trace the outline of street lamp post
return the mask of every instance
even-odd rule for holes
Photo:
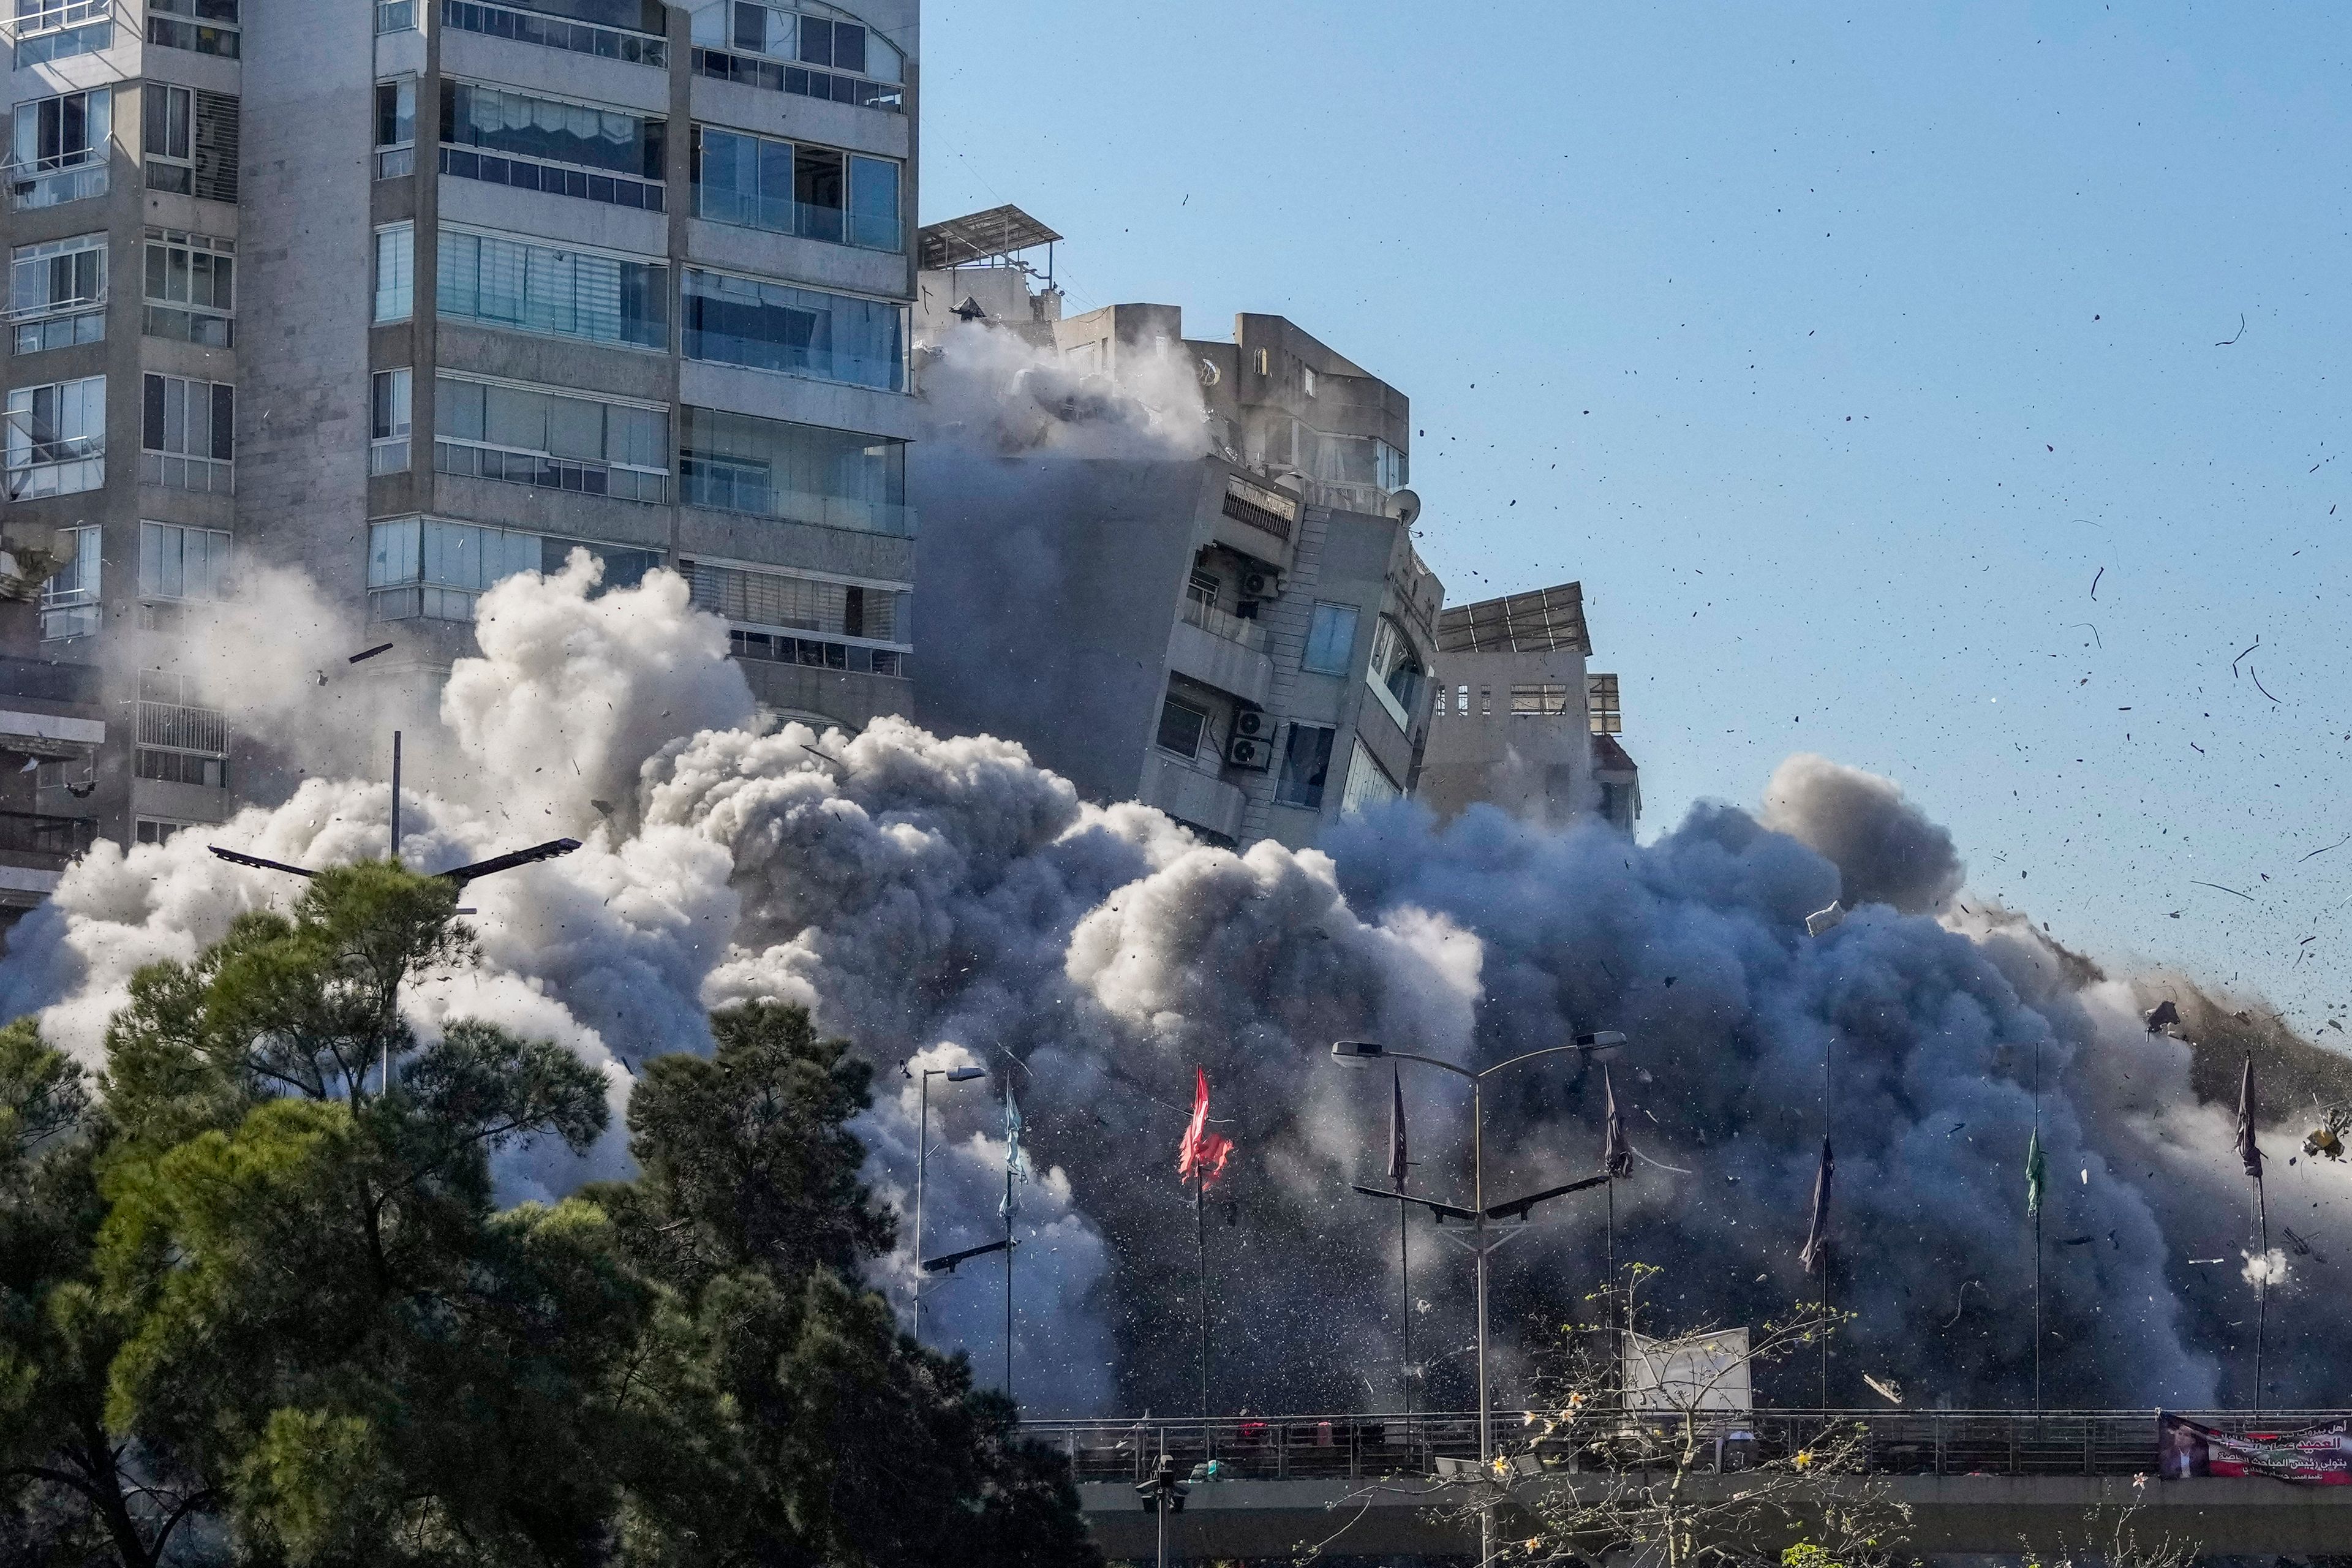
[[[950,1084],[970,1081],[986,1077],[986,1069],[973,1065],[952,1068],[924,1068],[920,1076],[919,1100],[918,1179],[915,1201],[913,1250],[919,1264],[922,1261],[923,1214],[928,1152],[928,1084],[933,1077],[944,1077]],[[919,1345],[921,1331],[922,1284],[919,1277],[913,1287],[913,1337]]]
[[[1476,1071],[1440,1058],[1390,1049],[1374,1041],[1338,1041],[1332,1047],[1333,1059],[1353,1066],[1381,1060],[1416,1062],[1469,1079],[1473,1091],[1473,1205],[1467,1210],[1426,1198],[1358,1185],[1356,1191],[1427,1206],[1441,1224],[1447,1215],[1470,1221],[1475,1237],[1470,1247],[1475,1260],[1479,1458],[1482,1488],[1492,1486],[1494,1463],[1488,1368],[1488,1257],[1511,1237],[1489,1242],[1490,1222],[1514,1217],[1524,1222],[1534,1205],[1612,1180],[1607,1174],[1564,1184],[1489,1207],[1485,1201],[1483,1170],[1483,1082],[1487,1077],[1541,1057],[1571,1052],[1589,1057],[1611,1052],[1626,1043],[1626,1037],[1613,1030],[1577,1036],[1570,1043],[1531,1051]],[[1490,1563],[1494,1554],[1492,1499],[1488,1496],[1480,1506],[1481,1563]]]

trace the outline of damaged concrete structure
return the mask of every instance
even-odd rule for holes
[[[1639,770],[1622,744],[1622,700],[1618,675],[1588,670],[1592,649],[1579,582],[1445,609],[1438,625],[1437,700],[1416,795],[1444,819],[1484,801],[1525,819],[1554,826],[1596,816],[1630,834],[1641,811]]]
[[[1060,237],[1015,209],[998,209],[923,230],[915,324],[918,347],[968,321],[1011,332],[1080,372],[1117,375],[1128,358],[1181,349],[1208,408],[1210,451],[1197,458],[952,464],[935,441],[917,451],[911,485],[926,522],[917,548],[916,618],[926,637],[915,705],[928,728],[1010,736],[1097,801],[1142,799],[1221,843],[1310,844],[1338,816],[1410,791],[1427,735],[1442,587],[1413,550],[1410,530],[1420,503],[1407,488],[1409,402],[1401,393],[1280,316],[1240,315],[1230,341],[1187,339],[1177,306],[1125,303],[1065,318],[1059,290],[1021,257]]]

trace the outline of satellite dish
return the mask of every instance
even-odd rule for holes
[[[1392,492],[1391,499],[1401,522],[1408,527],[1416,521],[1422,511],[1423,503],[1416,492],[1409,488]]]

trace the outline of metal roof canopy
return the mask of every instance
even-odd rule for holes
[[[919,265],[924,270],[939,270],[982,261],[1008,258],[1034,247],[1056,242],[1063,237],[1016,206],[1008,205],[922,226],[919,231]]]
[[[1438,646],[1441,652],[1546,652],[1570,647],[1589,657],[1592,652],[1582,606],[1580,583],[1574,582],[1444,610],[1438,620]]]

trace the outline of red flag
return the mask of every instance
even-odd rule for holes
[[[1196,1067],[1196,1098],[1191,1120],[1180,1150],[1179,1175],[1189,1178],[1198,1174],[1203,1190],[1217,1180],[1233,1148],[1232,1140],[1208,1130],[1209,1091],[1204,1070]]]

